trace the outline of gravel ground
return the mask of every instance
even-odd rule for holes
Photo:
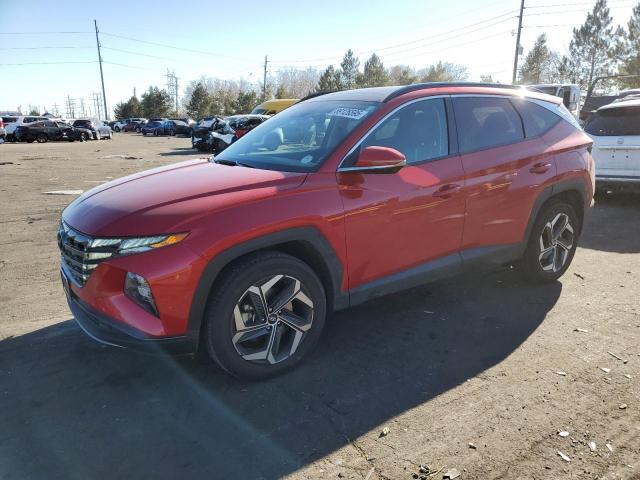
[[[0,479],[172,478],[294,478],[439,479],[453,467],[466,479],[640,479],[640,196],[613,196],[599,199],[591,215],[572,266],[559,283],[533,287],[522,282],[514,271],[503,269],[456,278],[380,299],[332,316],[322,343],[305,365],[285,376],[263,383],[237,382],[206,361],[148,356],[98,345],[86,337],[72,321],[59,282],[55,234],[60,213],[73,197],[42,194],[49,190],[86,189],[114,177],[202,155],[190,149],[189,139],[118,134],[113,140],[80,143],[0,144]],[[436,474],[420,473],[420,465]]]

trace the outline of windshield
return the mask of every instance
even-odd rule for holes
[[[84,127],[89,126],[91,125],[91,121],[85,120],[76,120],[75,122],[74,120],[73,126],[78,127]]]
[[[596,136],[613,136],[640,135],[640,108],[613,108],[600,111],[594,114],[587,122],[584,128],[586,133]]]
[[[215,160],[244,164],[258,168],[281,171],[308,172],[317,169],[341,142],[366,118],[380,105],[376,102],[348,101],[325,101],[319,100],[300,103],[280,113],[249,132],[218,155]]]
[[[151,121],[153,122],[149,122],[147,126],[150,127],[158,127],[162,125],[162,122],[156,121]]]

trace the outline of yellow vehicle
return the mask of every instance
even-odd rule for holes
[[[284,110],[299,101],[299,99],[275,99],[271,100],[267,100],[256,107],[251,111],[251,114],[272,115]]]

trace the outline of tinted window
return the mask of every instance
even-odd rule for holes
[[[13,123],[17,121],[17,118],[15,117],[4,117],[2,118],[4,123]]]
[[[492,97],[453,97],[453,103],[458,133],[459,143],[461,153],[474,151],[511,143],[524,139],[522,121],[508,99]]]
[[[445,104],[443,99],[431,99],[415,102],[401,109],[386,119],[368,135],[362,143],[362,147],[371,146],[381,146],[394,148],[404,154],[408,163],[414,163],[446,156],[449,152],[449,144]]]
[[[615,136],[640,135],[640,108],[617,108],[613,109],[608,109],[596,112],[587,122],[584,128],[585,132],[595,136]]]
[[[559,122],[560,117],[542,106],[527,100],[521,99],[514,99],[513,103],[520,114],[524,124],[525,137],[533,137],[541,135],[548,131]]]

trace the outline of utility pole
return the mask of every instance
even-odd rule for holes
[[[70,118],[75,119],[75,100],[73,99],[68,95],[66,104],[67,110],[67,118]]]
[[[520,42],[521,34],[523,18],[524,6],[525,0],[521,0],[519,19],[517,34],[515,51],[513,72],[512,79],[512,84],[516,84],[518,63],[519,56],[522,52],[522,47],[521,49]]]
[[[263,97],[266,101],[266,90],[267,72],[268,62],[268,58],[265,54],[264,66],[263,81]]]
[[[103,72],[101,52],[100,48],[101,46],[99,40],[97,22],[94,18],[94,25],[95,29],[97,46],[99,62],[102,90],[102,98],[104,103],[104,107],[105,119],[107,120],[109,119],[106,100],[106,96],[104,83]]]
[[[175,104],[175,109],[177,115],[178,113],[178,78],[175,74],[175,71],[170,72],[167,68],[167,74],[165,75],[167,78],[167,92],[172,98]]]

